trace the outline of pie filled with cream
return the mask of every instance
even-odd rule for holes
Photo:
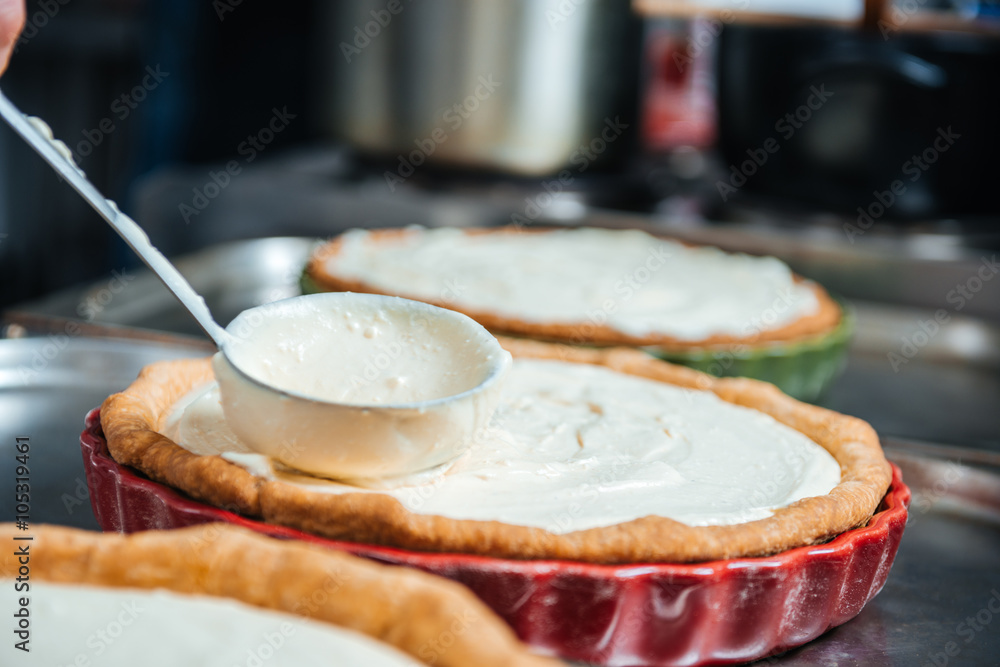
[[[325,548],[267,538],[233,526],[215,525],[164,532],[151,531],[127,537],[46,526],[33,529],[30,550],[30,575],[18,575],[20,564],[12,550],[0,560],[0,578],[26,600],[28,641],[18,648],[19,637],[0,648],[0,664],[35,666],[98,664],[105,667],[198,665],[228,667],[233,665],[399,667],[479,665],[541,667],[558,663],[529,653],[504,623],[466,589],[446,580],[412,570],[380,565]]]
[[[401,296],[459,310],[496,332],[576,344],[648,346],[668,351],[785,343],[814,338],[833,332],[841,322],[842,311],[821,286],[797,276],[776,258],[727,253],[712,247],[694,247],[637,231],[588,228],[532,231],[505,229],[492,230],[428,229],[416,227],[392,230],[350,230],[315,251],[308,265],[305,278],[320,290],[370,292]]]
[[[248,449],[225,423],[208,359],[167,362],[148,367],[127,391],[109,398],[102,408],[102,424],[112,457],[200,500],[327,537],[422,550],[471,553],[511,558],[557,558],[609,563],[640,562],[685,562],[764,555],[823,541],[868,521],[888,487],[891,472],[872,429],[865,422],[792,400],[769,385],[748,379],[718,379],[626,349],[589,350],[521,340],[502,340],[515,359],[491,425],[477,433],[467,452],[442,466],[394,478],[333,480],[305,474]]]
[[[169,411],[162,433],[192,453],[204,456],[218,455],[265,479],[278,480],[318,493],[337,494],[367,492],[390,495],[413,513],[535,527],[561,534],[583,529],[606,527],[654,514],[695,526],[735,524],[771,516],[773,510],[806,497],[824,495],[840,482],[840,466],[827,451],[800,433],[755,410],[729,404],[708,392],[692,391],[600,367],[549,360],[522,360],[515,363],[504,387],[504,398],[489,428],[477,432],[472,448],[447,465],[392,479],[323,480],[280,465],[245,446],[226,424],[216,383],[200,386],[187,394]]]

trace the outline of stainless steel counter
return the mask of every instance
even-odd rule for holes
[[[30,438],[31,522],[62,524],[97,530],[98,526],[91,510],[79,445],[85,415],[111,394],[121,390],[134,380],[142,366],[160,360],[205,355],[205,348],[197,345],[169,345],[159,342],[66,336],[64,331],[42,336],[15,340],[0,340],[0,420],[3,424],[0,448],[0,521],[12,521],[14,517],[14,438],[21,436]]]

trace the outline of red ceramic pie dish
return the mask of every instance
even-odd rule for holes
[[[87,415],[81,442],[92,506],[99,524],[105,531],[132,532],[150,529],[167,529],[218,521],[236,524],[271,536],[303,540],[387,563],[414,567],[464,583],[506,620],[524,641],[546,653],[607,666],[673,666],[741,663],[772,655],[807,642],[856,616],[884,585],[906,523],[910,494],[896,466],[888,493],[867,526],[847,532],[822,545],[796,548],[768,558],[748,558],[692,564],[637,564],[609,566],[567,561],[518,561],[460,554],[429,553],[331,540],[240,516],[196,501],[115,462],[108,453],[97,409]]]

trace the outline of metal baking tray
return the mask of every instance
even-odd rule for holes
[[[886,587],[856,619],[801,648],[757,664],[790,665],[1000,665],[1000,423],[995,414],[1000,401],[999,337],[996,328],[976,320],[954,318],[898,372],[893,372],[885,357],[928,313],[861,303],[858,307],[858,331],[845,373],[823,404],[869,420],[879,430],[890,458],[899,464],[914,495],[910,521]],[[108,301],[91,317],[93,329],[59,340],[61,323],[52,333],[22,317],[12,331],[27,338],[0,341],[0,411],[9,427],[0,440],[0,458],[12,462],[14,436],[29,435],[32,443],[33,521],[97,528],[89,507],[78,441],[85,414],[108,395],[125,387],[144,365],[154,360],[205,355],[211,348],[198,339],[100,329],[101,324],[138,325],[193,335],[198,329],[154,278],[138,271],[124,289],[108,298],[108,281],[25,306],[25,310],[48,315],[76,316],[90,298]],[[205,296],[218,319],[224,322],[245,308],[296,293],[299,273],[312,242],[304,239],[267,239],[220,246],[178,262],[182,271]],[[0,520],[12,519],[12,475],[0,475]],[[19,369],[30,368],[44,358],[44,367],[26,384]],[[53,336],[58,338],[59,352],[52,355]]]
[[[29,463],[31,492],[30,517],[32,523],[55,523],[97,530],[98,526],[92,514],[78,443],[86,413],[133,381],[142,367],[154,361],[206,355],[211,348],[197,340],[168,342],[159,336],[152,340],[67,334],[65,327],[57,325],[48,331],[25,331],[16,324],[14,334],[35,333],[35,337],[0,340],[0,416],[5,425],[0,442],[0,521],[14,520],[14,446],[16,437],[29,437],[30,446]]]

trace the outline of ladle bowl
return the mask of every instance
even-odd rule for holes
[[[292,468],[321,476],[342,479],[391,477],[429,469],[456,458],[485,431],[498,402],[501,382],[510,366],[510,356],[487,330],[469,317],[450,310],[395,297],[349,293],[325,293],[291,298],[244,311],[226,328],[232,341],[212,359],[227,424],[248,447]],[[295,330],[304,305],[333,312],[382,310],[409,315],[407,336],[424,331],[429,339],[457,339],[455,354],[465,355],[479,369],[470,369],[469,384],[456,394],[403,403],[337,403],[265,383],[242,362],[245,355],[271,354],[258,338],[264,322],[277,320]],[[337,383],[377,382],[394,371],[394,364],[402,358],[412,360],[418,341],[386,350],[371,345],[353,365],[353,370],[343,369],[350,377],[330,378]],[[427,366],[426,373],[447,371]],[[337,345],[336,336],[328,344]]]

